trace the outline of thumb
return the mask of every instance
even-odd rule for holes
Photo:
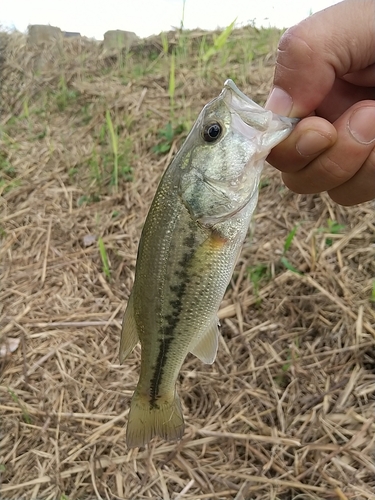
[[[342,77],[347,74],[359,71],[366,68],[375,62],[375,29],[375,10],[373,0],[347,0],[315,14],[285,32],[280,41],[277,53],[275,73],[272,91],[266,104],[267,108],[279,114],[296,117],[304,117],[314,111],[328,94],[332,88],[336,77]]]

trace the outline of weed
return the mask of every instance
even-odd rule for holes
[[[202,56],[202,60],[206,63],[215,55],[223,49],[234,27],[236,20],[236,18],[231,24],[224,29],[220,35],[214,37],[213,46],[209,47],[206,51]]]
[[[35,139],[39,141],[40,140],[44,139],[46,137],[47,133],[47,129],[45,128],[42,132],[38,133],[35,137]]]
[[[303,274],[291,264],[285,255],[288,251],[289,250],[294,238],[298,228],[297,224],[288,234],[284,243],[283,253],[281,259],[280,257],[280,261],[285,268],[297,274]]]
[[[170,103],[171,115],[173,118],[174,110],[174,105],[175,85],[175,52],[173,51],[171,55],[170,71],[169,76],[169,83],[168,92],[170,100]]]
[[[372,284],[371,294],[370,299],[371,302],[375,303],[375,279]]]
[[[99,158],[96,151],[94,150],[91,157],[88,161],[88,164],[90,168],[91,175],[93,179],[96,183],[100,185],[102,181],[102,173],[99,162]]]
[[[287,358],[286,362],[282,365],[281,370],[281,374],[275,377],[275,380],[280,386],[285,387],[289,384],[289,379],[287,374],[289,371],[293,361],[298,360],[299,356],[298,351],[300,342],[298,336],[293,342],[296,348],[297,349],[288,349],[287,354]]]
[[[107,253],[103,240],[100,236],[98,240],[99,251],[102,263],[104,275],[108,278],[106,279],[110,279],[111,275]]]
[[[100,127],[99,134],[99,143],[100,145],[104,145],[106,144],[107,130],[106,125],[104,124]]]
[[[130,137],[129,137],[122,141],[121,150],[118,157],[118,176],[126,181],[133,181],[133,170],[130,159],[132,147],[132,142]]]
[[[58,108],[61,112],[65,110],[70,103],[76,99],[79,93],[76,91],[68,88],[65,78],[62,75],[59,82],[58,91],[55,96],[56,102]]]
[[[182,33],[184,26],[185,14],[186,0],[183,0],[182,13],[180,24],[180,30]]]
[[[70,179],[74,178],[78,172],[78,169],[74,167],[73,167],[68,170],[68,175]]]
[[[12,399],[20,408],[22,412],[22,417],[24,422],[28,424],[31,424],[31,418],[25,407],[21,402],[18,397],[16,393],[8,387],[7,389]]]
[[[9,192],[13,188],[20,185],[21,180],[16,178],[16,171],[15,169],[8,159],[6,153],[0,151],[0,191],[3,193]]]
[[[9,182],[6,181],[2,179],[0,179],[0,194],[4,194],[10,191],[14,188],[20,185],[21,183],[20,179],[16,179]]]
[[[291,245],[295,235],[298,228],[298,226],[295,226],[288,234],[284,244],[284,249],[283,253],[285,254],[289,249]]]
[[[109,133],[113,157],[112,184],[115,188],[116,193],[118,189],[118,175],[119,177],[118,168],[118,137],[115,131],[109,110],[106,110],[106,120],[107,128]]]
[[[93,194],[91,195],[84,195],[78,198],[77,204],[78,206],[79,207],[85,204],[95,203],[100,201],[100,196],[97,194]]]
[[[346,227],[346,226],[335,221],[331,219],[327,219],[327,226],[325,227],[319,228],[318,231],[321,232],[332,234],[340,234]],[[332,238],[329,237],[325,239],[325,244],[327,247],[332,246],[333,242]]]
[[[159,143],[152,148],[152,151],[158,154],[164,154],[170,151],[174,138],[180,134],[185,130],[185,124],[180,124],[175,127],[173,127],[171,122],[168,122],[164,128],[160,130],[159,134],[158,134],[161,139]]]
[[[23,102],[23,117],[27,119],[29,118],[29,111],[28,98],[25,98]]]
[[[302,274],[299,270],[294,267],[285,256],[282,256],[280,260],[280,261],[286,269],[287,269],[297,274]]]
[[[165,55],[168,54],[169,50],[169,46],[168,37],[166,33],[165,32],[161,32],[160,35],[162,44],[163,52]]]
[[[89,111],[89,105],[87,104],[85,104],[82,109],[83,117],[82,119],[83,125],[87,125],[92,120],[92,116]]]
[[[0,152],[0,180],[3,175],[13,178],[14,178],[15,174],[15,170],[11,163],[9,161],[7,156],[4,152]]]
[[[259,293],[259,290],[261,282],[269,280],[271,276],[269,268],[267,264],[258,264],[253,266],[249,266],[247,269],[247,273],[249,278],[252,283],[255,296],[258,297]],[[260,298],[259,301],[260,303]]]

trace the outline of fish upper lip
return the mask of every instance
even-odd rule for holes
[[[256,103],[240,90],[235,84],[233,80],[229,79],[227,79],[224,84],[224,88],[229,89],[234,92],[237,96],[238,97],[242,99],[246,102],[257,108],[264,111],[264,109]]]
[[[253,109],[266,113],[269,111],[265,109],[259,105],[245,94],[237,87],[233,80],[227,79],[224,84],[224,89],[227,89],[233,92],[236,96],[252,106]],[[277,116],[285,123],[289,124],[294,125],[300,121],[300,118],[290,118],[286,116],[278,115],[272,112],[272,115]]]

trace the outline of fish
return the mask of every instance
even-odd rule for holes
[[[264,163],[271,149],[289,135],[298,120],[279,116],[261,107],[239,90],[232,80],[227,80],[221,93],[204,107],[183,144],[162,177],[146,218],[139,243],[134,282],[123,319],[119,353],[122,364],[140,341],[141,347],[141,363],[139,380],[131,401],[126,433],[126,440],[128,448],[143,447],[157,436],[167,441],[180,440],[184,432],[184,420],[180,400],[176,390],[176,381],[184,361],[189,352],[208,365],[214,362],[218,347],[219,332],[218,310],[230,280],[257,203],[260,178]]]

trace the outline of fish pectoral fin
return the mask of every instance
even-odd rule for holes
[[[218,328],[219,322],[217,318],[215,320],[202,336],[198,340],[189,351],[197,357],[204,363],[208,364],[212,364],[215,360],[218,348],[218,342],[219,332]]]
[[[131,294],[130,296],[124,316],[123,320],[119,353],[120,363],[123,363],[126,358],[127,358],[139,341],[139,337],[135,320],[134,315],[133,297]]]

